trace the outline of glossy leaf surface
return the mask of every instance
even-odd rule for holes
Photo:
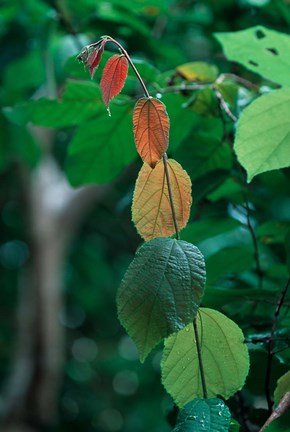
[[[206,431],[215,432],[223,432],[228,431],[231,416],[228,408],[222,400],[217,398],[213,398],[209,399],[195,399],[187,403],[178,415],[176,427],[174,428],[173,432],[202,432]]]
[[[167,150],[169,133],[169,118],[167,114],[165,105],[157,99],[151,98],[140,98],[136,104],[133,115],[134,136],[137,150],[143,161],[148,163],[152,168],[159,161],[163,153]]]
[[[164,163],[161,161],[152,169],[146,162],[141,169],[136,184],[133,198],[132,211],[132,219],[138,232],[145,240],[149,240],[158,237],[172,236],[175,232],[175,228],[170,204],[168,188],[165,173]],[[172,195],[176,216],[177,224],[180,229],[186,226],[190,214],[191,198],[191,182],[189,176],[175,160],[169,159],[167,163],[170,181]]]
[[[249,182],[255,176],[260,173],[276,169],[287,167],[290,165],[290,125],[289,121],[290,115],[290,89],[284,90],[274,91],[261,97],[256,100],[242,113],[237,126],[237,132],[234,146],[238,159],[242,166],[246,169]]]
[[[290,392],[290,371],[289,371],[282,376],[281,376],[277,382],[277,386],[274,393],[274,401],[276,405],[278,405],[283,396],[288,392]]]
[[[128,69],[128,62],[126,58],[122,55],[113,55],[108,61],[103,71],[102,77],[100,83],[103,99],[108,109],[111,99],[118,95],[121,91],[125,83],[127,77]]]
[[[219,312],[206,308],[200,308],[197,317],[197,325],[201,348],[208,397],[219,395],[227,399],[243,387],[248,372],[249,364],[248,350],[244,343],[244,337],[240,328],[231,320]],[[161,366],[162,370],[162,381],[166,389],[171,395],[179,407],[183,407],[187,403],[194,398],[199,398],[203,396],[193,325],[189,324],[185,328],[166,339]]]
[[[191,321],[196,314],[198,306],[202,298],[205,281],[205,268],[203,256],[197,248],[189,243],[168,238],[158,238],[147,242],[139,248],[123,279],[117,294],[117,303],[119,319],[138,347],[141,361],[145,359],[152,349],[164,338],[181,329]]]

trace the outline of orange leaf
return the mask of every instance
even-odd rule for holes
[[[144,162],[146,162],[152,167],[154,167],[168,147],[169,127],[169,118],[164,104],[157,99],[151,98],[140,98],[136,104],[133,115],[134,134],[137,150]]]
[[[103,71],[102,77],[100,83],[103,99],[108,109],[110,100],[120,93],[125,83],[127,77],[128,69],[128,63],[127,58],[122,55],[113,55],[108,61]]]
[[[140,171],[136,184],[133,198],[132,211],[132,218],[138,232],[146,241],[158,237],[165,237],[173,235],[175,231],[168,191],[163,161],[159,161],[153,169],[145,162]],[[191,198],[191,181],[186,171],[182,169],[181,165],[172,159],[167,160],[170,183],[177,222],[179,229],[184,228],[186,225],[190,214]]]

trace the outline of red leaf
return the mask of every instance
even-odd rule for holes
[[[169,128],[169,118],[164,104],[156,98],[140,98],[136,104],[133,115],[134,135],[137,150],[144,162],[146,162],[153,168],[161,158],[163,153],[165,152],[168,146]]]
[[[121,55],[113,55],[108,61],[104,69],[101,80],[100,85],[104,102],[108,109],[108,107],[111,99],[120,93],[125,83],[127,77],[128,69],[128,62],[125,56]]]
[[[98,67],[101,60],[102,55],[104,50],[105,43],[102,43],[102,44],[92,50],[86,62],[86,66],[89,67],[91,77],[92,79]]]

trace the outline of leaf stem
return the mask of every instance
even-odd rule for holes
[[[168,190],[169,199],[171,208],[173,221],[176,234],[176,239],[179,240],[180,238],[179,229],[178,227],[176,214],[174,205],[173,198],[170,181],[168,166],[167,159],[167,155],[165,152],[162,157],[163,161],[165,174]]]
[[[284,302],[288,289],[290,285],[290,277],[281,293],[280,297],[277,303],[274,315],[271,332],[268,345],[268,357],[266,369],[265,382],[264,388],[268,406],[268,411],[270,415],[272,412],[273,400],[272,402],[270,387],[270,381],[272,369],[272,361],[275,353],[273,349],[275,340],[274,336],[276,329],[280,312]]]
[[[207,399],[207,389],[206,385],[204,369],[203,365],[202,356],[201,347],[199,339],[197,326],[196,321],[196,317],[193,321],[193,325],[195,337],[196,344],[198,357],[199,366],[199,370],[201,379],[203,394],[203,398],[206,399]]]
[[[134,64],[129,55],[122,45],[117,41],[111,37],[109,36],[104,36],[103,39],[104,39],[115,44],[121,51],[124,56],[125,56],[133,70],[143,89],[144,93],[146,97],[150,98],[150,95],[143,80],[140,75],[137,69]]]

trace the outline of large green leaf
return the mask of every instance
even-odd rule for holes
[[[204,240],[232,230],[241,226],[241,225],[237,220],[229,218],[209,218],[197,221],[190,224],[189,223],[183,231],[182,229],[182,238],[187,241],[194,243],[200,242]]]
[[[225,33],[216,33],[215,36],[221,44],[228,59],[240,63],[251,71],[255,72],[268,79],[282,85],[290,86],[290,76],[289,72],[290,66],[290,59],[289,55],[290,47],[290,36],[285,34],[270,30],[262,26],[257,26],[242,31]]]
[[[222,169],[224,170],[231,169],[233,162],[233,158],[232,153],[227,143],[223,143],[212,134],[206,133],[199,133],[193,135],[182,143],[175,155],[176,158],[186,170],[190,176],[192,180],[200,177],[211,171]]]
[[[115,105],[112,109],[112,118],[105,112],[96,119],[87,122],[82,124],[77,131],[69,147],[68,156],[66,166],[66,173],[72,185],[77,185],[93,183],[104,183],[112,181],[127,165],[133,161],[136,155],[136,151],[133,139],[132,126],[132,107],[127,105],[119,106]]]
[[[117,295],[118,316],[121,322],[138,347],[141,361],[143,361],[157,343],[164,338],[186,326],[195,316],[202,297],[205,281],[205,268],[203,256],[197,248],[189,243],[169,238],[157,238],[143,244],[137,252],[123,279]]]
[[[207,259],[207,280],[209,284],[216,282],[220,278],[227,274],[232,273],[239,273],[250,269],[254,265],[253,248],[246,246],[241,247],[227,247],[221,250]]]
[[[248,175],[248,181],[258,174],[263,172],[286,167],[290,165],[290,89],[284,90],[281,89],[262,96],[256,100],[248,107],[244,110],[237,124],[237,131],[234,146],[239,161],[246,170]]]
[[[5,108],[5,113],[8,118],[15,123],[23,125],[29,122],[46,127],[63,127],[77,125],[95,115],[100,113],[105,110],[98,85],[93,82],[70,80],[67,83],[62,99],[58,100],[54,100],[43,98],[35,101],[17,105],[13,108]]]
[[[206,308],[200,308],[197,318],[197,325],[200,342],[208,397],[213,397],[220,395],[227,399],[243,387],[249,368],[249,358],[242,331],[234,322],[219,312]],[[177,405],[181,407],[194,398],[202,398],[203,394],[193,325],[190,324],[180,331],[170,336],[166,340],[161,366],[162,370],[162,381],[166,389],[174,399]]]
[[[187,403],[178,415],[176,427],[174,428],[173,432],[202,432],[206,431],[211,432],[225,432],[229,430],[231,416],[228,408],[222,400],[217,398],[213,398],[209,399],[195,399]]]

